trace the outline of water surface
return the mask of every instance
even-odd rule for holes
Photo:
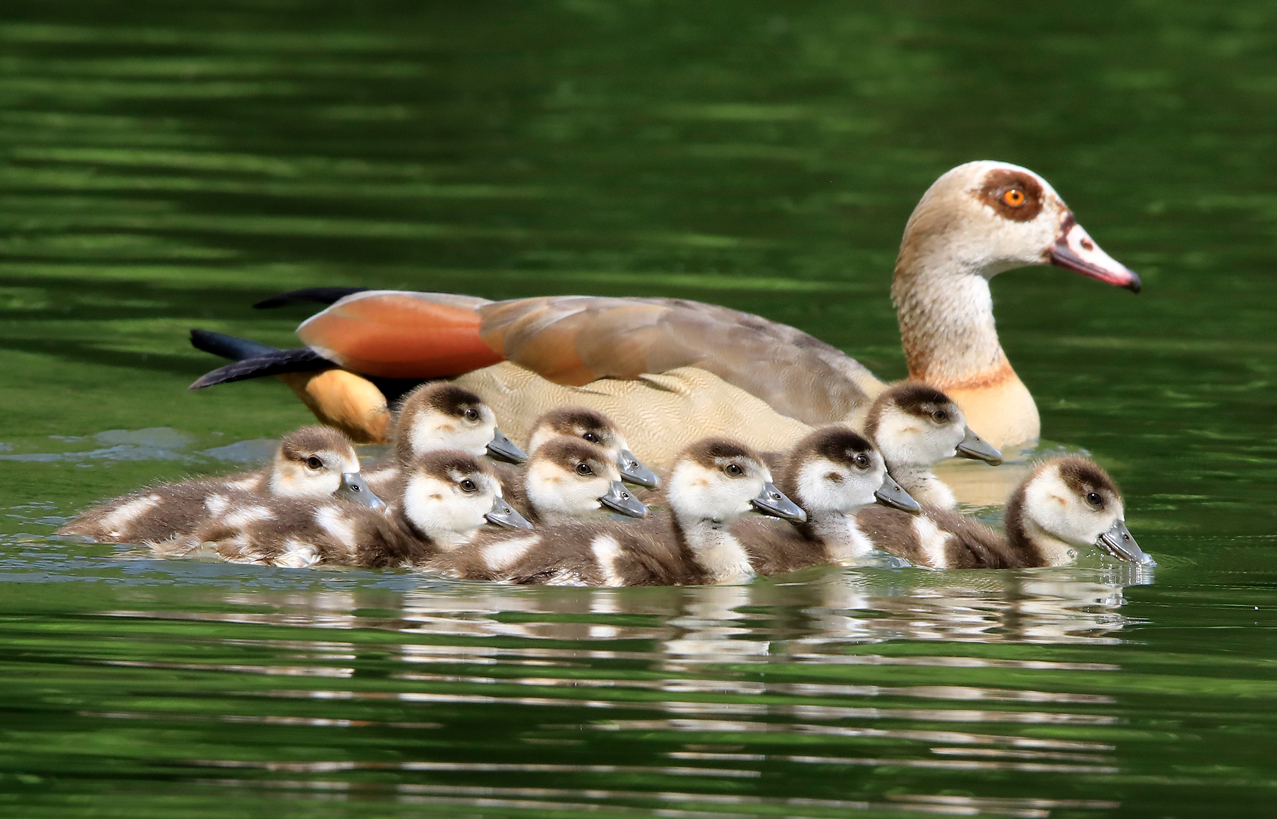
[[[1262,3],[1083,2],[1046,10],[966,3],[554,2],[478,7],[453,4],[226,2],[201,7],[151,0],[107,7],[81,0],[11,0],[0,14],[0,407],[0,675],[0,806],[13,816],[304,816],[656,814],[672,816],[1162,816],[1261,815],[1275,799],[1277,524],[1273,314],[1277,115],[1276,11]],[[785,320],[847,350],[887,379],[905,373],[887,287],[903,223],[925,187],[946,168],[977,157],[1011,160],[1044,173],[1103,247],[1145,277],[1139,297],[1053,268],[1006,273],[993,284],[1002,342],[1041,408],[1046,444],[1091,452],[1125,488],[1131,529],[1160,565],[1145,575],[1094,559],[1073,568],[1015,573],[819,570],[733,589],[510,589],[385,572],[311,572],[152,559],[131,548],[65,543],[50,533],[75,510],[149,482],[238,469],[308,413],[275,381],[186,393],[185,386],[216,363],[185,344],[194,325],[288,346],[305,310],[251,311],[253,300],[294,286],[349,285],[449,290],[497,298],[576,292],[695,297]]]

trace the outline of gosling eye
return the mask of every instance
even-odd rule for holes
[[[581,462],[576,465],[575,469],[576,473],[582,476],[590,476],[594,474],[594,472],[588,463]]]
[[[587,432],[582,435],[582,438],[588,442],[596,444],[600,443],[600,439],[598,435],[593,432]]]
[[[1086,500],[1088,504],[1097,509],[1103,507],[1103,500],[1100,494],[1096,492],[1089,492],[1086,496]]]
[[[744,471],[742,467],[735,463],[730,463],[724,467],[724,472],[734,478],[740,477],[744,475]]]
[[[463,411],[463,417],[467,420],[473,422],[478,421],[480,417],[480,413],[478,409],[473,407],[469,407]]]
[[[861,469],[865,469],[869,467],[870,463],[870,460],[866,454],[862,453],[858,453],[854,459],[855,464]]]
[[[306,461],[306,466],[312,470],[318,470],[324,467],[323,461],[319,457],[311,455],[313,456],[308,457]]]
[[[478,491],[478,486],[474,480],[467,478],[460,481],[459,486],[462,491],[469,494]]]
[[[938,423],[945,423],[949,418],[947,411],[943,409],[937,409],[932,414],[932,419]]]

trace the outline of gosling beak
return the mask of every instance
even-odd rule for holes
[[[1096,543],[1100,548],[1117,558],[1143,566],[1150,567],[1156,567],[1156,562],[1152,557],[1141,549],[1127,528],[1125,522],[1119,519],[1115,522],[1111,528],[1099,536]]]
[[[1076,221],[1071,212],[1066,212],[1062,220],[1056,242],[1045,252],[1050,263],[1115,286],[1127,288],[1136,293],[1140,292],[1142,284],[1138,275],[1106,254]]]
[[[488,456],[494,459],[515,464],[525,463],[528,459],[528,455],[511,441],[507,436],[498,429],[494,431],[493,439],[487,444],[486,449]]]
[[[649,513],[648,507],[631,494],[620,481],[612,481],[608,493],[598,499],[602,505],[623,515],[639,518],[645,518]]]
[[[1002,464],[1003,460],[1001,452],[987,443],[970,428],[966,426],[964,437],[957,447],[957,454],[963,457],[982,460],[994,466]]]
[[[918,502],[914,499],[889,475],[884,475],[883,483],[875,493],[875,499],[881,504],[912,514],[921,514],[922,510]]]
[[[751,501],[751,505],[761,513],[797,523],[802,523],[806,521],[807,517],[806,513],[783,493],[771,482],[767,481],[764,485],[761,493]]]
[[[660,483],[658,476],[643,464],[627,449],[621,449],[618,458],[618,466],[622,480],[636,485],[654,489],[659,487]]]
[[[380,512],[384,512],[388,506],[370,490],[359,472],[342,473],[340,485],[334,493],[335,497],[354,502]]]
[[[532,529],[533,525],[514,509],[500,496],[495,496],[490,510],[485,515],[485,519],[490,523],[504,528],[527,529]]]

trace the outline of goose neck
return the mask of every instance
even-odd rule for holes
[[[873,544],[865,538],[856,525],[854,512],[849,513],[839,510],[827,510],[810,513],[809,520],[798,527],[799,533],[809,540],[817,541],[822,544],[829,559],[833,562],[845,562],[861,558],[873,549]]]
[[[707,576],[709,583],[734,583],[745,582],[754,576],[747,553],[741,544],[729,531],[730,521],[718,521],[698,517],[692,518],[675,515],[673,522],[676,537]]]
[[[944,389],[981,386],[985,383],[994,383],[1014,374],[1000,345],[995,325],[989,277],[1000,271],[975,264],[946,249],[929,253],[915,251],[906,244],[902,249],[893,280],[892,297],[897,313],[910,378]]]

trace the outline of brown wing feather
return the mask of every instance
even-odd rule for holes
[[[581,385],[592,377],[633,378],[643,373],[658,373],[684,366],[698,366],[764,400],[782,414],[813,424],[837,421],[869,403],[870,397],[859,382],[877,383],[862,366],[837,349],[791,327],[720,306],[675,299],[629,299],[578,296],[534,298],[479,306],[481,337],[508,360],[562,384]]]

